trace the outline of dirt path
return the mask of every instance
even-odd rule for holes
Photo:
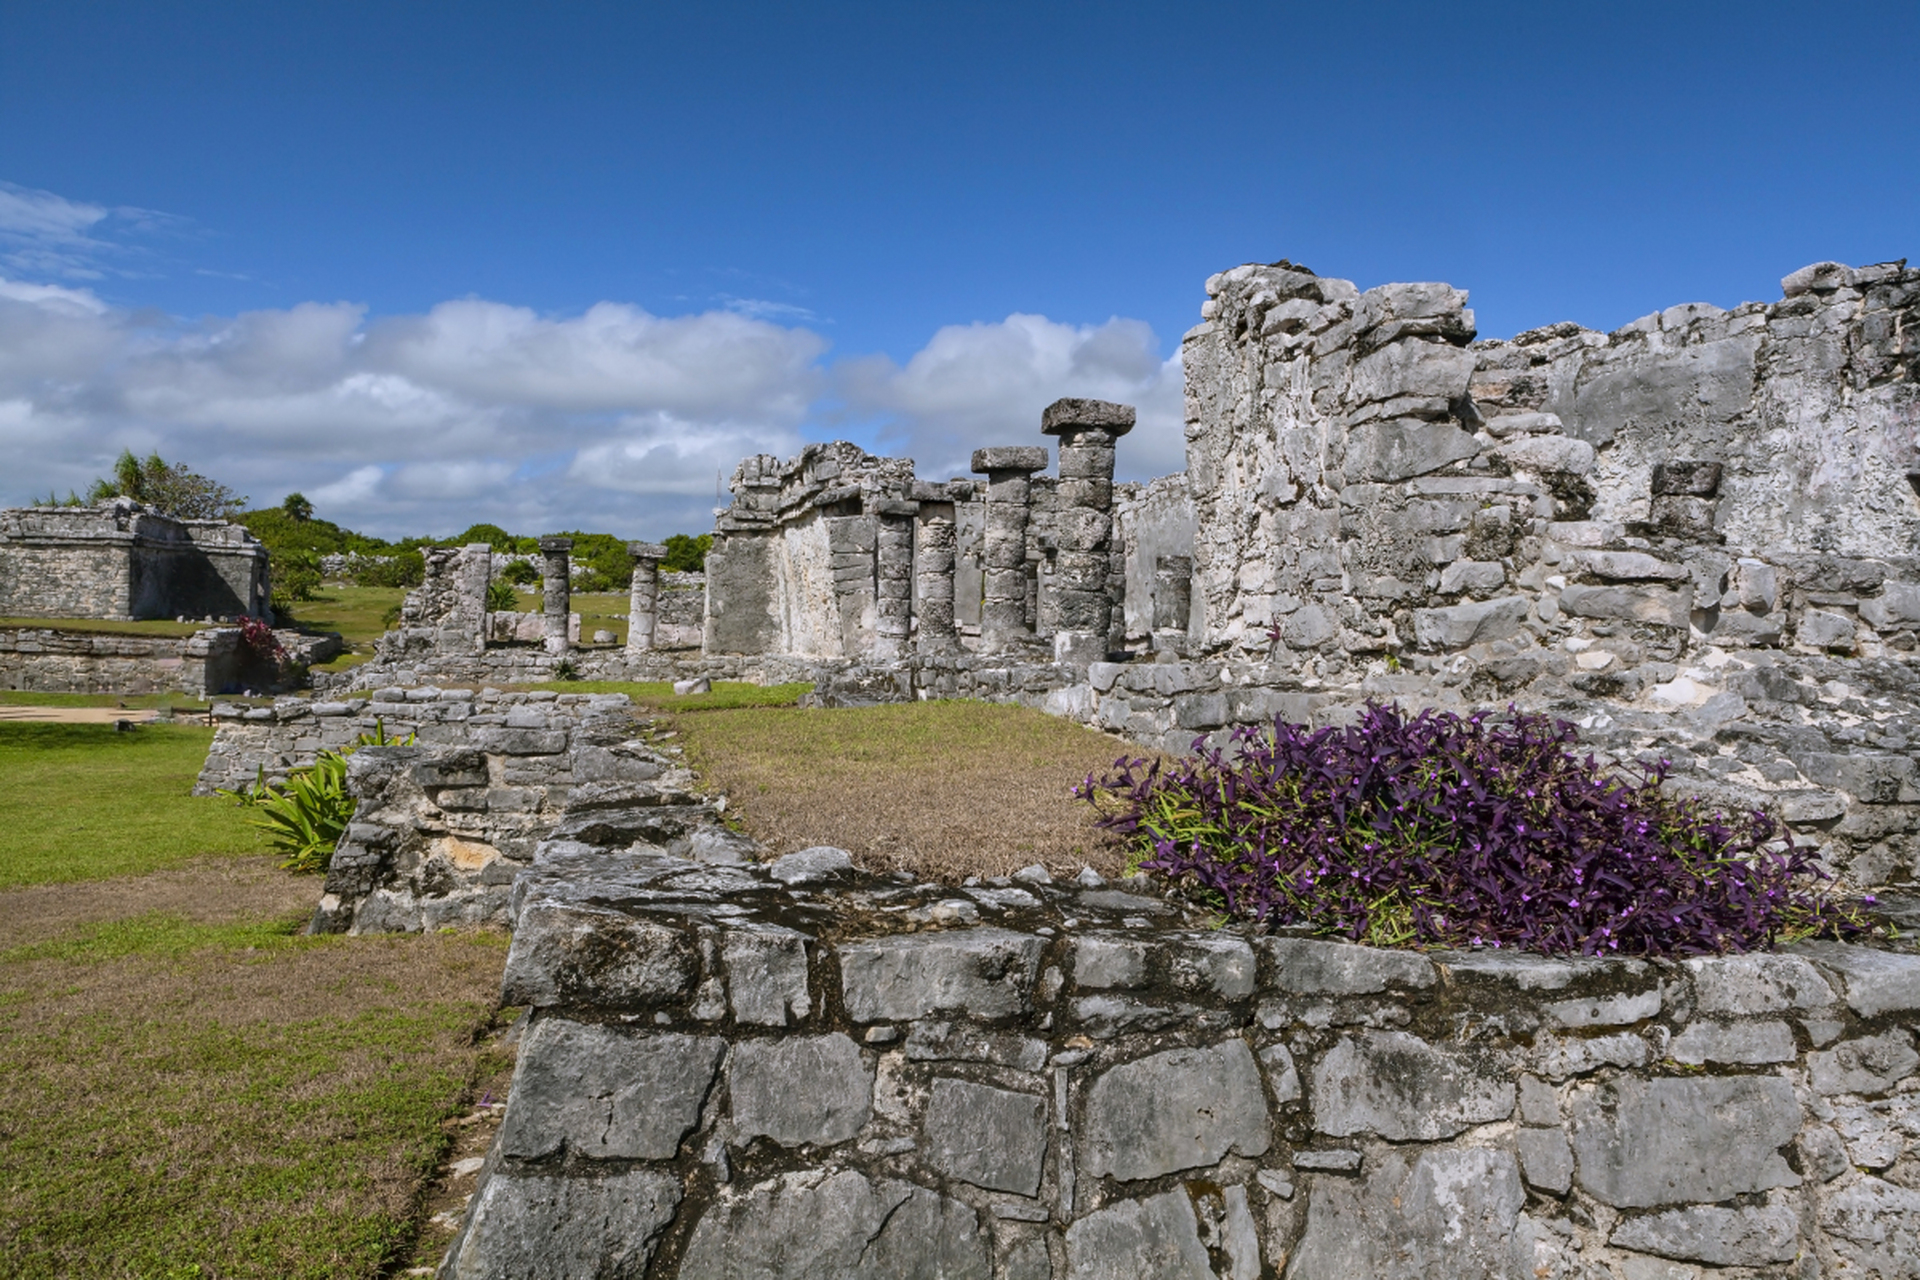
[[[151,721],[160,715],[156,710],[135,710],[107,707],[67,707],[0,705],[0,722],[13,721],[26,721],[48,723],[93,724],[110,723],[122,719],[137,722]],[[189,717],[180,717],[181,722],[186,722]]]

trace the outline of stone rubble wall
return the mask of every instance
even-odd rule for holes
[[[1781,647],[1866,656],[1915,651],[1920,611],[1920,318],[1920,273],[1898,263],[1858,269],[1821,263],[1786,278],[1783,301],[1722,310],[1699,303],[1671,308],[1605,335],[1568,324],[1477,344],[1465,292],[1444,284],[1391,284],[1367,291],[1287,265],[1240,267],[1209,279],[1205,321],[1184,338],[1189,476],[1198,522],[1195,583],[1206,599],[1206,647],[1261,653],[1324,677],[1385,652],[1516,656],[1565,669],[1570,639],[1613,657],[1580,670],[1619,673],[1703,648]]]
[[[1069,886],[1036,873],[957,888],[853,874],[840,850],[810,849],[763,866],[726,866],[671,856],[628,825],[592,830],[593,797],[577,793],[569,836],[542,843],[513,888],[504,1002],[530,1006],[503,1125],[439,1275],[449,1280],[534,1276],[1075,1278],[1579,1278],[1813,1275],[1920,1277],[1920,956],[1830,944],[1682,961],[1550,959],[1496,951],[1420,954],[1224,928],[1182,904],[1086,874]]]
[[[180,520],[158,513],[126,498],[87,507],[41,507],[0,510],[0,617],[132,619],[266,617],[268,608],[268,563],[266,551],[244,527],[222,521]]]
[[[47,692],[138,694],[178,692],[199,699],[251,687],[268,692],[282,677],[270,664],[259,663],[243,648],[239,627],[212,627],[184,637],[134,635],[29,627],[0,628],[0,688]],[[304,664],[328,660],[341,650],[338,635],[307,636],[287,630],[274,633],[293,661]]]

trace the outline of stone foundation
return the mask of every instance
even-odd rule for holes
[[[248,688],[272,692],[280,676],[271,664],[258,663],[241,645],[239,628],[210,628],[186,637],[144,636],[45,628],[0,628],[0,688],[25,691],[114,694],[180,693],[197,699]],[[308,636],[286,630],[275,634],[292,658],[302,663],[326,661],[340,652],[339,636]]]
[[[541,844],[515,886],[504,1001],[531,1006],[504,1123],[440,1275],[452,1279],[588,1274],[675,1277],[1295,1277],[1631,1277],[1806,1274],[1920,1276],[1920,1063],[1910,1026],[1920,1012],[1920,957],[1822,943],[1780,954],[1670,961],[1550,959],[1498,952],[1416,954],[1244,931],[1130,886],[1048,883],[1043,873],[961,889],[852,875],[837,850],[810,850],[761,866],[717,866],[670,856],[623,829],[596,838],[581,804],[570,837]]]

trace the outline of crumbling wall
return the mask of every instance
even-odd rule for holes
[[[185,521],[162,515],[126,498],[88,507],[42,507],[0,510],[0,617],[133,619],[266,617],[268,607],[268,553],[244,527],[221,521]]]
[[[137,694],[174,692],[201,698],[237,687],[246,669],[238,628],[213,628],[184,637],[126,635],[37,628],[0,628],[0,688],[50,692]]]
[[[1670,662],[1697,646],[1779,646],[1867,655],[1914,648],[1908,599],[1920,590],[1920,382],[1920,274],[1896,263],[1856,270],[1822,263],[1786,278],[1782,302],[1723,310],[1701,304],[1674,307],[1606,335],[1562,324],[1502,342],[1477,343],[1465,293],[1444,284],[1391,284],[1367,291],[1284,265],[1241,267],[1210,279],[1206,320],[1184,340],[1190,475],[1199,527],[1195,578],[1207,601],[1207,646],[1258,651],[1326,673],[1373,654],[1458,651],[1498,641],[1531,650],[1567,617],[1633,630],[1645,650]]]
[[[1621,1277],[1728,1267],[1912,1278],[1920,1262],[1920,1062],[1909,1025],[1920,1008],[1920,957],[1821,943],[1779,954],[1658,961],[1539,958],[1494,951],[1418,954],[1222,928],[1180,904],[1097,880],[1054,885],[1040,872],[960,889],[852,875],[838,850],[811,849],[762,867],[715,867],[620,843],[615,839],[545,843],[516,885],[503,1002],[531,1006],[503,1124],[440,1275],[454,1280],[547,1273],[698,1277],[1256,1277]]]

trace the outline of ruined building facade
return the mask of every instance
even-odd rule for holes
[[[0,617],[130,620],[183,617],[195,618],[268,617],[270,595],[267,551],[243,526],[215,520],[183,520],[162,514],[129,499],[119,498],[91,507],[38,507],[0,510]]]

